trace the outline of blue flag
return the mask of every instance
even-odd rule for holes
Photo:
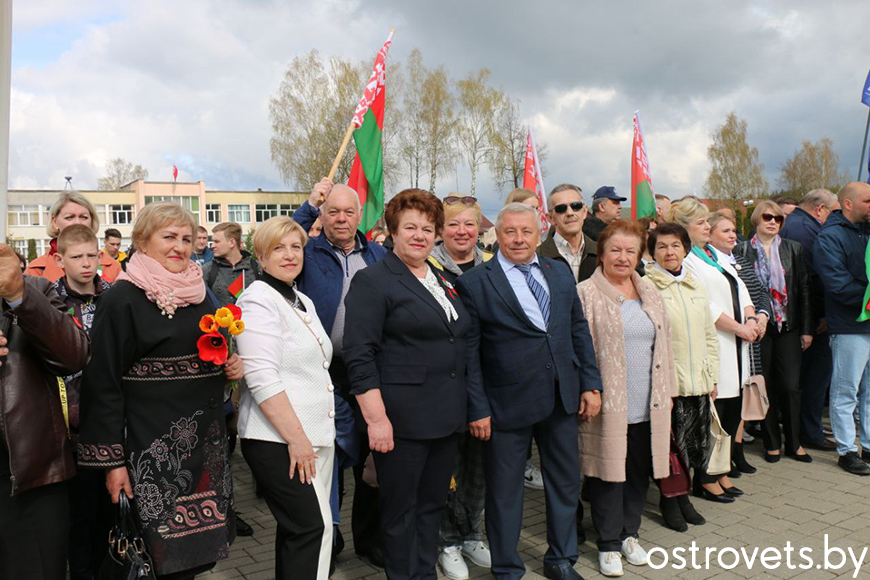
[[[867,79],[866,79],[862,95],[862,103],[870,107],[870,73],[868,73]]]

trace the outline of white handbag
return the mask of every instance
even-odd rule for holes
[[[710,475],[720,475],[728,473],[731,469],[731,437],[723,428],[714,403],[711,396],[710,403],[711,412],[710,433],[710,439],[711,449],[706,472]]]

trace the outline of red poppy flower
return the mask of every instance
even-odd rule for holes
[[[233,304],[227,304],[225,307],[230,310],[233,315],[234,320],[240,320],[242,316],[242,312],[240,308]]]
[[[213,363],[216,365],[222,365],[226,363],[228,356],[228,347],[225,338],[219,333],[215,332],[202,335],[197,342],[198,353],[200,358],[204,361]]]

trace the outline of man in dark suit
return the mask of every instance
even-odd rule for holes
[[[593,274],[597,263],[597,243],[582,232],[589,208],[583,204],[582,191],[578,186],[570,184],[562,184],[555,187],[549,194],[547,202],[550,220],[554,227],[550,234],[537,250],[538,255],[560,261],[568,265],[577,283],[587,279]]]
[[[588,328],[571,273],[563,264],[535,255],[540,236],[536,212],[528,206],[513,202],[500,211],[496,225],[499,247],[498,256],[464,274],[456,283],[471,320],[467,341],[468,420],[471,434],[485,441],[486,527],[492,554],[492,574],[497,578],[521,578],[526,570],[517,550],[522,522],[523,500],[523,472],[528,446],[534,436],[541,458],[547,505],[547,533],[549,548],[544,557],[544,575],[549,578],[581,578],[573,568],[578,556],[575,520],[579,487],[579,464],[577,416],[588,421],[600,411],[602,385]]]

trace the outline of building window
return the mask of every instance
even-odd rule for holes
[[[191,196],[145,196],[145,205],[159,201],[169,201],[177,203],[194,214],[198,223],[200,220],[200,214],[199,197]]]
[[[290,204],[256,204],[256,222],[259,223],[263,222],[273,217],[281,215],[292,217],[293,210],[296,209]]]
[[[28,240],[24,239],[16,239],[12,241],[14,250],[23,256],[27,257],[27,252]]]
[[[250,205],[246,204],[228,204],[228,218],[230,222],[243,223],[251,223]]]
[[[37,226],[42,225],[40,218],[40,207],[37,205],[8,205],[8,226]]]
[[[206,204],[206,221],[209,223],[221,223],[221,204]]]
[[[110,205],[110,223],[114,225],[125,225],[133,223],[133,205]]]

